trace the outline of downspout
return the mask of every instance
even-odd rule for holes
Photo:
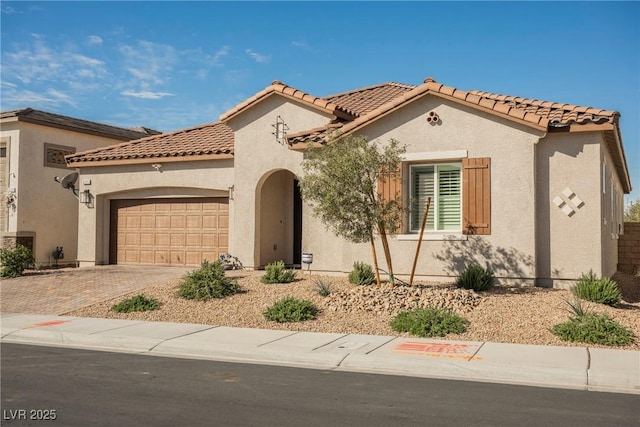
[[[535,238],[534,247],[534,257],[533,264],[534,286],[541,287],[542,285],[539,275],[538,263],[540,239],[538,222],[537,218],[539,217],[538,184],[539,177],[538,176],[538,154],[540,145],[549,133],[547,128],[542,135],[539,137],[537,142],[534,147],[533,166],[533,174],[534,178],[533,183],[534,198],[533,202],[534,214],[534,240]],[[551,265],[549,265],[549,272],[551,276]],[[549,241],[550,239],[550,229],[549,231]],[[549,222],[550,224],[550,217]]]

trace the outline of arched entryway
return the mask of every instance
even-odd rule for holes
[[[294,174],[287,170],[278,170],[267,174],[257,189],[257,216],[256,233],[259,265],[264,266],[269,263],[281,260],[289,266],[300,266],[302,231],[302,204],[297,180]]]

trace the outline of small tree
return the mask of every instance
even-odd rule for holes
[[[630,201],[625,210],[624,219],[625,222],[640,222],[640,198],[635,201]]]
[[[368,141],[365,136],[349,136],[333,138],[322,149],[310,149],[303,165],[304,175],[299,182],[303,199],[311,205],[315,213],[333,233],[355,243],[370,241],[377,283],[380,284],[374,235],[377,231],[381,241],[390,276],[393,281],[393,269],[387,234],[395,232],[400,224],[402,216],[402,206],[395,198],[384,199],[377,186],[379,180],[386,174],[396,169],[405,150],[397,141],[391,140],[388,145],[381,148],[375,143]]]

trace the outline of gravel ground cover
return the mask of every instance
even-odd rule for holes
[[[415,307],[434,306],[449,308],[471,321],[466,333],[446,336],[447,340],[482,341],[546,345],[581,346],[586,344],[563,342],[549,331],[553,325],[564,322],[570,315],[566,301],[573,299],[569,290],[524,287],[516,288],[498,286],[489,291],[479,293],[455,288],[452,283],[419,283],[413,286],[354,286],[344,277],[317,276],[298,273],[296,282],[285,284],[264,284],[260,282],[261,272],[235,272],[242,292],[225,298],[204,302],[184,299],[176,296],[179,280],[147,287],[142,293],[148,297],[156,298],[162,304],[159,310],[135,313],[115,313],[110,308],[128,296],[93,305],[67,314],[73,316],[192,323],[238,327],[396,336],[408,336],[393,331],[388,322],[400,311]],[[589,310],[608,315],[633,331],[636,337],[636,343],[619,349],[640,350],[640,276],[618,274],[614,278],[619,284],[624,297],[622,303],[615,308],[587,302],[582,303]],[[287,324],[266,321],[262,313],[273,303],[286,295],[313,301],[321,310],[316,320]],[[331,283],[331,294],[325,298],[319,295],[315,286],[318,280]]]

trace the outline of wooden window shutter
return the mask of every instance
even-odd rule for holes
[[[402,207],[402,164],[400,163],[393,169],[384,171],[380,174],[378,182],[377,190],[381,201],[386,202],[391,201],[395,201]],[[401,234],[403,231],[402,223],[396,231],[397,234]]]
[[[463,178],[463,234],[491,235],[491,191],[490,174],[491,158],[470,158],[462,160]]]

